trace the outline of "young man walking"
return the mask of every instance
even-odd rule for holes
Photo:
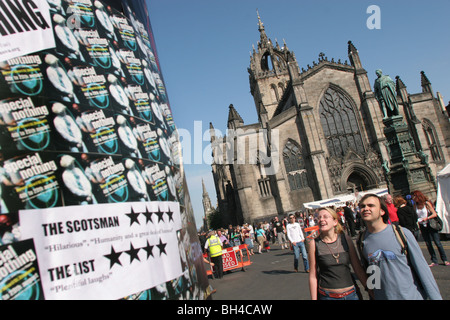
[[[279,221],[279,218],[275,216],[273,224],[274,236],[278,239],[278,243],[281,245],[281,249],[285,249],[284,248],[288,249],[288,245],[287,243],[285,231],[285,227],[282,221]]]
[[[300,252],[301,252],[303,260],[305,272],[309,272],[309,265],[306,248],[304,243],[305,239],[302,230],[300,226],[295,220],[295,214],[290,214],[289,217],[289,223],[287,226],[287,236],[292,245],[294,252],[294,268],[297,273],[298,271],[298,267]]]
[[[367,262],[370,270],[369,274],[368,285],[372,282],[375,300],[420,300],[425,299],[442,300],[437,284],[417,242],[409,230],[402,228],[407,244],[407,256],[402,251],[402,247],[394,231],[395,225],[388,225],[389,216],[387,207],[382,199],[373,194],[366,194],[360,201],[359,205],[361,212],[361,216],[366,225],[367,229],[361,237],[360,248],[362,245],[361,260]]]

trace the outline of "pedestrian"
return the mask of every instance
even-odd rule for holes
[[[286,231],[286,227],[289,222],[288,220],[288,216],[286,214],[282,220],[283,225]],[[296,220],[298,220],[298,216],[296,214]]]
[[[242,231],[242,236],[244,240],[244,244],[246,244],[248,248],[249,251],[249,255],[253,255],[254,254],[253,250],[254,248],[253,241],[250,236],[250,228],[249,230],[248,224],[244,224]]]
[[[214,265],[215,277],[221,279],[223,276],[223,268],[222,251],[223,249],[221,240],[219,238],[214,231],[212,231],[208,234],[208,238],[205,244],[205,249],[209,253],[210,259],[210,260]]]
[[[358,241],[361,259],[370,266],[375,273],[374,280],[371,284],[374,291],[374,299],[379,300],[420,300],[424,299],[441,300],[442,298],[435,280],[418,244],[411,232],[407,229],[394,225],[388,225],[389,216],[387,207],[382,199],[374,194],[366,194],[360,201],[361,214],[366,226],[366,230],[360,234]],[[398,240],[396,230],[401,234],[406,241],[402,241],[408,251],[402,250],[402,243]]]
[[[273,227],[274,232],[274,236],[278,239],[278,243],[281,245],[281,249],[288,248],[286,236],[286,230],[284,225],[281,220],[280,222],[278,217],[275,217],[274,220],[274,229]]]
[[[362,285],[366,288],[367,276],[362,267],[355,248],[350,237],[343,232],[343,228],[339,221],[339,215],[331,208],[320,208],[318,216],[319,236],[308,243],[308,247],[310,266],[309,284],[311,300],[359,300],[357,293],[359,289],[356,285],[352,276],[350,265],[351,265]]]
[[[315,226],[316,224],[315,219],[314,221],[314,216],[315,215],[311,214],[309,216],[308,222],[309,220],[309,222],[308,226],[311,227]]]
[[[205,231],[202,231],[202,232],[198,234],[199,239],[201,247],[203,248],[207,239],[207,235]]]
[[[354,237],[356,236],[355,227],[355,218],[353,214],[353,211],[350,206],[350,202],[346,202],[346,204],[343,210],[344,211],[344,215],[348,228],[349,234],[352,236],[350,237]]]
[[[412,196],[408,194],[407,196],[406,194],[406,201],[408,206],[413,207],[414,207],[414,201],[412,200]]]
[[[232,234],[234,229],[232,225],[231,224],[228,226],[227,233],[227,237],[229,241],[230,245],[230,246],[234,246],[234,243],[232,239]]]
[[[397,215],[399,219],[399,225],[406,228],[411,231],[417,241],[419,233],[418,221],[417,223],[418,217],[416,212],[412,207],[407,205],[407,201],[401,196],[396,196],[393,202],[397,210]]]
[[[218,230],[217,231],[217,235],[221,241],[222,243],[222,247],[225,248],[226,248],[230,247],[230,244],[227,238],[224,234],[224,231],[226,230],[220,229]]]
[[[294,253],[294,268],[295,272],[298,272],[299,257],[301,252],[303,261],[304,267],[305,272],[309,273],[309,265],[307,251],[304,243],[305,239],[303,232],[299,224],[295,220],[295,215],[290,213],[289,218],[290,221],[287,227],[287,236],[292,245]]]
[[[253,242],[255,240],[254,229],[252,224],[247,224],[247,226],[249,230],[250,234],[250,238],[252,241]]]
[[[390,223],[399,224],[399,221],[397,213],[397,209],[393,203],[393,200],[391,195],[389,194],[387,194],[383,196],[384,201],[388,210],[389,218]]]
[[[234,246],[238,246],[241,245],[241,233],[240,228],[239,226],[235,226],[231,234],[231,240]]]
[[[363,221],[361,217],[360,210],[358,203],[356,203],[355,206],[356,224],[356,230],[361,230],[365,228],[364,222]]]
[[[264,246],[264,244],[267,240],[264,229],[263,228],[263,223],[261,222],[259,222],[257,227],[256,230],[256,236],[258,244],[259,244],[258,253],[261,254],[262,250],[262,249]]]
[[[418,217],[420,231],[425,242],[429,253],[431,256],[431,261],[430,267],[437,266],[438,262],[436,254],[434,250],[432,242],[434,242],[438,249],[441,258],[445,266],[449,266],[450,264],[447,260],[446,254],[440,241],[439,236],[439,232],[431,227],[428,221],[438,216],[432,203],[428,199],[421,191],[413,191],[414,208]]]
[[[266,220],[264,221],[262,226],[265,232],[266,237],[266,241],[270,241],[271,240],[270,229],[270,225]]]
[[[344,211],[342,207],[338,207],[338,208],[334,210],[333,208],[335,207],[329,207],[332,209],[336,212],[338,217],[338,221],[341,225],[344,228],[346,221],[346,219],[344,215]]]
[[[304,213],[295,212],[297,213],[295,213],[296,223],[297,221],[302,229],[302,231],[305,227],[305,218]],[[289,217],[288,219],[288,224],[289,222]],[[287,223],[286,226],[287,228]]]

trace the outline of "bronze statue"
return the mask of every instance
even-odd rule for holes
[[[378,78],[375,81],[374,87],[375,95],[381,107],[383,114],[384,118],[386,118],[399,115],[399,109],[397,99],[396,86],[393,80],[387,75],[382,75],[382,70],[379,69],[375,71]]]

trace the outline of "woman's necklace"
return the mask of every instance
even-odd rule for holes
[[[329,246],[329,244],[322,239],[322,242],[325,243],[325,244],[333,257],[336,261],[336,263],[339,263],[339,257],[340,255],[338,251],[336,254],[335,255],[331,249],[335,250],[337,251],[339,245],[337,239],[338,241],[338,236],[336,240],[335,243],[336,241],[336,246],[334,247]]]

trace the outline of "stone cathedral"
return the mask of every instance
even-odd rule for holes
[[[268,38],[263,24],[258,14],[260,39],[250,58],[249,76],[250,90],[253,97],[259,121],[253,124],[245,124],[234,105],[229,105],[228,132],[226,137],[216,136],[213,124],[210,124],[211,144],[213,152],[212,171],[216,189],[219,209],[222,214],[224,225],[258,221],[302,209],[303,203],[325,199],[353,192],[387,187],[392,194],[405,194],[414,191],[395,186],[398,177],[391,174],[397,166],[408,169],[402,175],[431,198],[435,199],[436,190],[434,177],[450,160],[450,123],[441,99],[435,97],[429,80],[424,72],[419,73],[422,89],[421,93],[410,94],[399,76],[394,79],[400,119],[404,125],[407,138],[395,137],[400,150],[394,151],[391,146],[392,142],[385,134],[386,126],[381,108],[364,68],[358,51],[352,41],[348,42],[349,63],[327,59],[324,54],[320,54],[318,62],[301,69],[294,54],[284,42],[282,47]],[[393,159],[398,151],[402,154],[409,148],[409,162],[403,156],[397,165]],[[230,143],[239,139],[241,143]]]

